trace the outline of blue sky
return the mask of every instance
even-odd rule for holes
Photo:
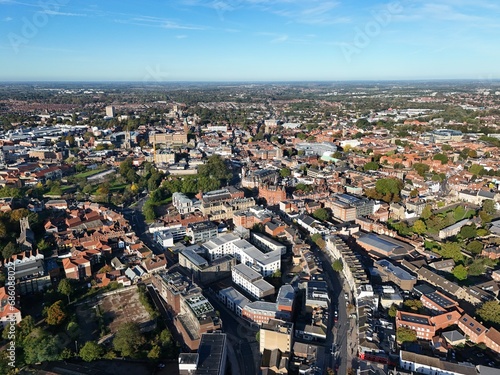
[[[492,80],[500,78],[500,1],[492,0],[404,0],[389,2],[374,0],[331,0],[176,0],[143,2],[127,0],[0,0],[0,80],[47,80],[51,81],[92,80],[118,81],[123,80],[156,82],[171,81],[283,81],[314,80],[462,79]]]

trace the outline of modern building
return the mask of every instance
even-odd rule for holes
[[[229,255],[234,256],[237,260],[246,265],[255,269],[265,277],[271,275],[281,269],[281,250],[276,250],[265,253],[261,251],[247,241],[239,238],[231,234],[226,234],[212,239],[204,244],[203,245],[207,252],[208,257],[212,260],[216,259],[225,255]]]
[[[287,247],[281,243],[263,234],[256,232],[251,233],[250,241],[258,248],[265,252],[280,251],[281,255],[286,255]]]
[[[192,242],[195,243],[203,242],[207,241],[212,238],[217,237],[218,233],[218,228],[216,224],[210,221],[203,221],[201,222],[191,223],[187,225],[186,235],[190,237]]]
[[[306,289],[306,299],[305,303],[306,307],[310,307],[312,309],[318,307],[327,308],[331,300],[328,289],[326,281],[308,281]]]
[[[458,308],[458,302],[452,299],[447,297],[443,294],[438,291],[434,291],[434,292],[426,294],[421,295],[420,299],[424,307],[440,312],[446,312]]]
[[[218,294],[220,300],[232,311],[238,316],[241,317],[244,309],[246,305],[250,303],[251,301],[233,287],[227,287],[227,288],[220,290]]]
[[[199,209],[200,202],[196,200],[188,198],[185,194],[178,192],[174,192],[172,195],[172,204],[180,214],[185,214],[194,212]]]
[[[380,235],[372,233],[366,233],[359,236],[357,243],[367,251],[371,257],[376,259],[381,258],[389,258],[398,259],[403,257],[408,254],[410,245],[404,243],[384,235]]]
[[[232,279],[234,283],[255,298],[260,299],[270,295],[273,295],[275,291],[274,286],[264,280],[261,274],[249,267],[242,263],[241,263],[234,266],[232,270]]]
[[[204,333],[214,332],[221,329],[222,323],[211,304],[203,295],[200,288],[189,279],[182,275],[178,272],[168,273],[164,271],[160,271],[153,276],[152,281],[159,294],[169,306],[174,316],[174,324],[178,331],[182,336],[185,343],[191,350],[196,350],[200,344],[201,336]]]
[[[419,314],[400,311],[397,311],[396,318],[396,328],[404,327],[409,328],[415,331],[418,338],[430,341],[436,334],[437,331],[458,323],[460,317],[460,313],[456,311],[447,312],[439,315],[431,316]]]
[[[262,324],[260,329],[259,342],[260,353],[262,354],[266,348],[268,350],[273,350],[277,349],[284,353],[291,353],[293,342],[293,323],[275,319],[271,319],[266,323]]]
[[[383,259],[375,262],[374,264],[376,268],[381,276],[383,282],[392,282],[402,289],[402,290],[411,291],[415,285],[417,281],[416,277],[412,275],[408,272],[385,259]]]
[[[106,116],[109,117],[115,117],[116,113],[115,111],[115,107],[113,106],[106,106]]]
[[[227,337],[225,333],[206,333],[202,335],[197,353],[181,353],[179,356],[179,371],[180,375],[226,375],[227,353]]]
[[[199,254],[193,249],[194,245],[179,251],[179,265],[189,270],[195,281],[204,285],[212,283],[230,276],[232,267],[236,265],[236,260],[234,257],[227,255],[217,259],[209,261]]]

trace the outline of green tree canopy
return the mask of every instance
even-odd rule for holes
[[[466,247],[467,250],[476,255],[481,253],[482,251],[484,246],[482,242],[476,240],[472,240],[474,241],[469,242]]]
[[[13,242],[10,242],[6,244],[2,251],[2,255],[4,259],[8,259],[12,257],[12,255],[16,254],[18,252],[18,248],[17,247]]]
[[[463,255],[461,252],[461,248],[459,244],[455,242],[447,242],[442,244],[441,249],[439,252],[441,256],[442,256],[447,259],[453,259],[455,262],[459,262],[463,260]]]
[[[412,227],[412,231],[420,235],[426,232],[427,230],[427,228],[425,222],[421,220],[416,220]]]
[[[495,201],[491,200],[492,199],[488,199],[483,202],[482,207],[483,211],[484,211],[489,215],[494,215],[496,212],[496,205]]]
[[[424,177],[426,173],[430,170],[430,168],[428,164],[420,163],[416,163],[412,165],[414,169],[420,176]]]
[[[380,168],[379,164],[375,162],[367,162],[363,167],[364,171],[377,170]]]
[[[492,323],[499,324],[500,324],[500,305],[498,301],[493,300],[491,301],[486,302],[475,312],[484,320]]]
[[[332,267],[334,271],[339,273],[342,272],[343,268],[343,263],[341,259],[337,259],[332,263]]]
[[[104,349],[94,341],[89,341],[85,343],[85,344],[80,350],[79,354],[80,356],[84,361],[89,362],[94,361],[99,359],[103,356],[104,352]]]
[[[473,174],[474,175],[478,176],[484,174],[484,167],[480,165],[476,164],[472,164],[469,169],[469,172]]]
[[[464,225],[460,230],[460,236],[463,238],[469,239],[470,238],[475,238],[477,235],[477,231],[475,226],[471,225]]]
[[[70,302],[70,297],[74,291],[73,284],[72,286],[71,280],[66,278],[67,279],[62,279],[59,283],[58,288],[58,292],[64,295],[68,298],[68,302]]]
[[[394,318],[396,317],[398,309],[397,305],[393,304],[392,304],[390,308],[388,309],[388,313],[389,317]]]
[[[64,309],[63,304],[61,300],[57,301],[49,307],[46,311],[47,317],[46,315],[46,320],[47,324],[52,325],[58,325],[62,323],[66,318],[66,313]]]
[[[114,349],[120,352],[122,356],[129,357],[134,357],[140,347],[144,342],[144,338],[140,332],[139,327],[136,323],[128,322],[121,325],[117,332],[113,341],[113,345]]]
[[[445,154],[439,153],[434,155],[433,160],[440,160],[442,165],[447,164],[449,160],[447,156]]]
[[[41,328],[36,328],[23,340],[24,358],[26,363],[31,364],[48,361],[55,361],[59,359],[59,356],[62,349],[57,337],[48,333]]]
[[[432,210],[431,206],[427,204],[423,209],[421,214],[421,218],[425,220],[428,220],[432,215]]]
[[[231,174],[224,161],[219,155],[214,154],[208,158],[206,163],[198,167],[198,174],[200,177],[204,177],[218,181],[220,182],[220,186],[226,185],[227,180],[231,178]]]
[[[477,276],[482,275],[485,273],[486,269],[485,270],[485,265],[482,258],[476,258],[468,267],[468,274],[472,276]]]
[[[290,176],[291,174],[291,170],[288,168],[282,168],[280,171],[280,173],[281,177],[285,178]]]
[[[404,306],[408,307],[409,308],[414,311],[417,311],[423,307],[423,303],[419,300],[413,299],[409,299],[404,302]]]
[[[316,210],[315,210],[313,214],[313,217],[318,220],[322,221],[326,221],[329,220],[330,216],[328,210],[327,210],[324,208],[320,208]]]
[[[457,265],[453,270],[453,274],[457,280],[463,280],[467,279],[468,273],[467,269],[462,265]]]
[[[398,329],[397,327],[396,337],[398,342],[402,343],[409,342],[416,342],[417,338],[416,331],[409,328],[403,327],[399,327]]]

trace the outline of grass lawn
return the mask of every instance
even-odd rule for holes
[[[73,176],[76,178],[86,178],[102,172],[106,170],[105,168],[99,168],[99,169],[82,172],[75,175]]]

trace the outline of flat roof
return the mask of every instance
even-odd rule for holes
[[[384,259],[380,260],[375,263],[378,264],[383,267],[386,271],[390,273],[395,274],[398,279],[403,280],[415,280],[416,278],[417,277],[413,276],[408,272],[399,267]]]
[[[374,247],[385,252],[391,252],[397,249],[403,248],[405,247],[396,242],[383,238],[380,236],[373,233],[367,233],[359,237],[357,241]]]
[[[187,249],[182,250],[181,253],[184,256],[191,262],[198,267],[208,266],[208,261],[204,258],[191,249],[185,248]]]
[[[225,348],[226,344],[226,334],[222,333],[206,333],[201,336],[200,344],[198,350],[198,363],[196,371],[196,374],[219,375],[222,365],[225,360],[226,352]]]
[[[258,280],[262,279],[262,275],[256,271],[242,263],[238,264],[233,267],[233,271],[235,271],[241,275],[243,277],[250,282],[254,282]]]

